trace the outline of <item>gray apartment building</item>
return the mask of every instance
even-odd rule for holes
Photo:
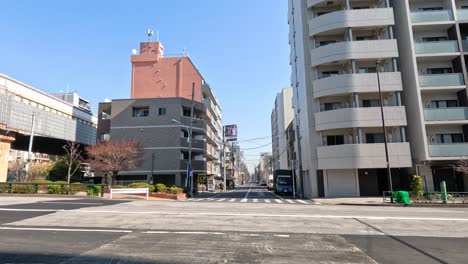
[[[99,110],[98,140],[105,141],[110,139],[114,141],[125,140],[137,140],[143,145],[144,155],[142,164],[136,168],[128,171],[120,172],[116,179],[117,184],[124,184],[136,181],[147,181],[169,185],[183,186],[187,175],[189,146],[188,139],[190,122],[191,100],[180,98],[121,99],[108,102],[100,103]],[[194,113],[192,151],[192,166],[195,176],[201,174],[212,174],[207,169],[207,163],[218,158],[213,156],[208,152],[205,136],[207,132],[206,107],[204,103],[195,102]]]
[[[292,69],[293,103],[296,124],[299,128],[305,193],[308,197],[367,196],[379,195],[389,188],[380,105],[379,86],[382,92],[382,100],[393,185],[396,189],[407,189],[413,174],[421,174],[428,192],[438,190],[439,182],[446,180],[450,191],[467,191],[468,177],[456,173],[452,165],[459,160],[468,159],[467,70],[465,53],[468,28],[468,0],[289,0],[288,22],[290,27],[289,39],[291,50],[290,61]]]

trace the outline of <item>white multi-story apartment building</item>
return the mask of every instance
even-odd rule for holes
[[[293,146],[287,145],[289,144],[288,139],[286,134],[286,130],[293,120],[292,98],[293,90],[290,86],[287,88],[283,88],[281,92],[277,94],[271,116],[272,142],[272,148],[273,170],[284,169],[289,169],[291,162],[288,151]]]
[[[428,191],[439,190],[440,182],[446,181],[448,190],[455,192],[468,192],[468,177],[458,173],[453,169],[453,164],[462,159],[468,159],[468,130],[467,67],[466,61],[468,57],[468,0],[399,0],[393,2],[394,13],[397,23],[395,28],[400,49],[400,64],[403,80],[405,104],[407,109],[408,125],[408,136],[410,140],[415,172],[424,177]]]
[[[394,30],[395,22],[394,10],[388,1],[363,0],[289,0],[288,20],[290,28],[291,64],[292,69],[291,84],[294,88],[293,103],[295,118],[295,127],[299,127],[299,136],[296,141],[301,145],[295,148],[302,151],[297,155],[301,160],[305,196],[311,197],[366,196],[377,196],[389,188],[379,91],[379,83],[382,93],[382,101],[393,187],[399,189],[408,187],[412,165],[410,147],[406,137],[407,120],[405,107],[402,102],[403,85],[398,60],[400,55]]]

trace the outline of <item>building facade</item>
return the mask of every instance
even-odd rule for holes
[[[398,44],[400,48],[400,64],[403,77],[404,95],[408,119],[409,135],[413,157],[415,172],[423,177],[428,191],[440,191],[440,181],[446,181],[448,190],[454,192],[468,192],[468,176],[456,172],[452,166],[459,160],[468,159],[468,99],[467,95],[468,23],[468,1],[464,0],[443,1],[445,0],[417,1],[400,0],[392,2],[395,15]]]
[[[271,116],[272,144],[272,148],[273,170],[284,169],[290,169],[290,165],[291,161],[288,156],[288,152],[291,148],[290,142],[288,142],[287,131],[288,126],[290,125],[293,119],[292,97],[293,89],[291,88],[284,88],[281,92],[277,94]]]
[[[190,123],[192,96],[194,100],[194,118],[192,138],[192,167],[196,181],[198,175],[221,176],[221,151],[222,141],[221,108],[209,85],[204,79],[188,56],[170,57],[164,56],[164,48],[160,42],[145,42],[140,44],[140,53],[131,56],[132,69],[131,98],[127,99],[101,103],[99,109],[99,115],[98,140],[113,140],[136,139],[141,141],[145,151],[144,162],[136,169],[119,173],[116,183],[127,183],[133,181],[150,181],[183,186],[187,175],[188,163],[188,134]],[[137,131],[141,131],[141,138]]]
[[[60,94],[51,95],[6,75],[0,74],[0,182],[7,180],[7,165],[11,150],[23,152],[28,150],[29,140],[34,122],[34,141],[32,147],[32,154],[31,160],[35,160],[35,156],[40,157],[44,154],[56,155],[63,154],[62,146],[69,140],[84,145],[94,145],[96,140],[97,118],[87,105],[88,101],[74,93],[72,97],[77,99],[77,103],[60,99]],[[23,159],[24,155],[15,155],[15,160]]]
[[[382,92],[382,99],[388,149],[393,185],[395,189],[404,189],[409,186],[410,172],[412,165],[410,145],[407,141],[407,113],[402,98],[403,88],[402,77],[399,67],[400,54],[395,36],[395,20],[394,11],[389,1],[359,0],[328,1],[322,0],[289,0],[288,20],[290,29],[289,37],[291,49],[290,61],[292,69],[291,83],[294,89],[293,96],[295,119],[294,127],[299,127],[297,141],[300,145],[300,151],[305,197],[376,196],[389,188],[380,102],[379,86]]]

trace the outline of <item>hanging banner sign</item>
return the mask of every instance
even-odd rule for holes
[[[235,124],[231,125],[228,125],[224,126],[224,132],[225,140],[228,141],[237,141],[237,125]]]

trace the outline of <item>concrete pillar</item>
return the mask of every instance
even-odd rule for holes
[[[352,74],[356,74],[357,73],[357,69],[356,62],[355,60],[351,60],[352,72]]]
[[[350,0],[345,0],[345,6],[346,10],[350,10],[351,9],[350,4]]]
[[[0,182],[6,182],[7,178],[8,166],[8,161],[11,143],[16,139],[13,137],[8,136],[0,135]]]
[[[353,33],[352,28],[347,28],[347,33],[348,41],[353,41]]]

